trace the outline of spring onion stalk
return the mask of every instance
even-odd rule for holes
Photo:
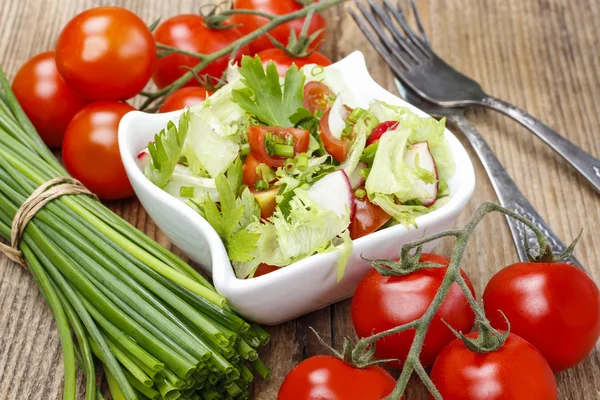
[[[67,195],[54,200],[44,206],[29,223],[23,233],[20,248],[28,268],[55,318],[64,356],[64,400],[76,400],[76,368],[79,363],[86,380],[86,400],[103,399],[98,389],[93,356],[102,363],[112,397],[117,400],[152,399],[243,399],[248,397],[248,386],[255,374],[268,378],[269,370],[258,358],[257,348],[269,342],[268,333],[261,328],[247,323],[232,311],[210,283],[192,267],[130,225],[89,195]],[[18,210],[35,189],[51,179],[68,174],[45,146],[19,105],[3,73],[0,70],[0,237],[10,241],[12,222]],[[290,144],[277,144],[280,151],[287,151]]]

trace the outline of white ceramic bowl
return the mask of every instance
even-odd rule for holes
[[[424,233],[433,234],[450,228],[471,197],[475,183],[473,166],[464,148],[447,129],[445,135],[456,163],[456,173],[448,182],[451,192],[450,201],[438,210],[417,218],[418,229],[397,225],[353,241],[354,247],[342,281],[336,282],[338,252],[315,255],[261,277],[243,280],[236,277],[223,244],[216,232],[199,214],[150,182],[136,164],[137,155],[167,123],[171,119],[179,115],[181,111],[162,114],[148,114],[138,111],[127,114],[122,120],[119,127],[119,143],[121,155],[127,174],[140,201],[156,224],[169,238],[177,246],[211,275],[218,292],[227,298],[230,305],[246,318],[262,324],[276,324],[323,307],[351,296],[359,281],[370,269],[369,265],[361,259],[361,255],[370,258],[397,258],[402,244],[420,238]],[[368,73],[362,53],[354,52],[332,66],[340,71],[354,97],[364,107],[372,98],[405,106],[422,116],[427,115],[379,86]],[[431,251],[436,244],[431,243],[424,247],[425,251]]]

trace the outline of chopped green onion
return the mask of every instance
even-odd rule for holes
[[[363,199],[367,194],[367,193],[364,189],[360,188],[359,188],[355,190],[354,195],[356,198]]]
[[[240,154],[243,156],[245,156],[249,154],[251,149],[250,150],[250,146],[248,143],[244,143],[240,145]]]
[[[193,197],[194,197],[195,188],[190,186],[181,186],[180,189],[180,197],[186,198]]]
[[[293,146],[289,145],[275,144],[273,148],[273,155],[276,156],[290,158],[294,157],[294,150]]]
[[[296,159],[296,167],[301,171],[306,171],[306,170],[308,167],[308,156],[305,154],[307,153],[302,153],[298,155]]]
[[[324,67],[322,66],[317,65],[311,69],[311,75],[314,76],[312,77],[317,76],[324,72]]]

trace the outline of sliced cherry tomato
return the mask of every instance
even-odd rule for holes
[[[555,378],[550,367],[539,351],[526,341],[515,334],[510,333],[503,346],[496,351],[480,354],[475,353],[469,350],[460,339],[456,339],[446,346],[437,358],[429,375],[444,400],[550,400],[557,399],[557,386]],[[472,338],[477,337],[478,333],[474,332],[465,336]]]
[[[260,58],[265,68],[271,60],[275,65],[280,76],[284,76],[291,65],[294,64],[299,68],[301,68],[305,65],[310,64],[315,64],[321,66],[327,66],[332,64],[331,60],[322,54],[316,51],[305,57],[293,57],[282,50],[277,48],[273,48],[264,50],[257,54]]]
[[[282,15],[291,13],[302,9],[303,5],[298,0],[235,0],[233,3],[233,9],[239,10],[240,9],[253,10],[275,15]],[[289,41],[291,30],[295,31],[297,37],[302,30],[304,24],[305,18],[290,21],[270,30],[268,33],[274,38],[285,46],[287,46]],[[231,19],[232,23],[241,25],[238,27],[244,34],[248,34],[262,27],[268,23],[268,19],[262,16],[246,14],[236,14]],[[309,36],[320,30],[323,30],[313,42],[309,45],[308,50],[315,50],[319,48],[324,37],[324,29],[326,28],[326,22],[320,14],[315,13],[310,22],[307,33]],[[260,51],[274,47],[271,41],[266,34],[264,34],[249,44],[253,54],[259,53]]]
[[[397,121],[385,121],[376,126],[371,133],[366,142],[366,147],[376,142],[380,139],[382,135],[388,131],[396,129],[400,123]]]
[[[356,210],[352,221],[349,228],[350,232],[350,236],[353,240],[367,235],[376,231],[391,219],[391,216],[384,211],[378,206],[370,202],[366,195],[363,199],[355,198],[355,202]]]
[[[332,356],[314,356],[303,361],[294,367],[287,375],[280,388],[277,399],[284,400],[381,400],[391,393],[395,386],[396,382],[390,374],[380,367],[372,366],[361,369],[350,366],[340,359]]]
[[[555,372],[569,368],[580,362],[593,350],[600,335],[600,293],[594,281],[583,271],[571,265],[563,263],[538,263],[522,262],[507,267],[496,273],[488,283],[483,294],[483,302],[487,315],[493,326],[499,329],[508,329],[506,321],[499,311],[502,311],[510,323],[510,330],[528,341],[540,351]]]
[[[71,89],[83,97],[92,101],[125,100],[138,94],[148,82],[156,64],[156,46],[152,34],[146,24],[135,13],[120,7],[105,6],[89,9],[75,16],[64,28],[59,37],[56,48],[56,59],[59,72]]]
[[[125,103],[117,102],[96,102],[88,105],[78,112],[69,124],[64,137],[62,153],[65,167],[73,177],[79,180],[91,191],[103,199],[118,199],[131,196],[133,192],[121,160],[117,138],[119,122],[124,115],[136,109]]]
[[[337,138],[331,134],[328,121],[329,115],[331,109],[328,109],[323,115],[320,121],[320,137],[322,142],[325,149],[333,158],[335,160],[341,163],[345,160],[348,154],[349,150],[349,142],[347,139]]]
[[[444,278],[447,268],[424,268],[403,276],[384,276],[375,270],[370,271],[360,282],[355,292],[352,302],[352,319],[357,335],[362,338],[411,322],[421,317],[431,304]],[[474,324],[474,314],[458,284],[453,283],[441,306],[435,315],[428,329],[420,356],[423,366],[431,366],[442,349],[456,337],[444,323],[447,323],[458,331],[469,332]],[[413,329],[376,341],[376,359],[398,359],[401,363],[392,363],[398,368],[406,358],[415,336]],[[422,254],[420,261],[448,265],[450,260],[436,254]],[[474,295],[473,287],[467,275],[461,270],[462,275]]]
[[[244,161],[243,170],[243,184],[248,186],[250,189],[254,189],[255,184],[261,179],[257,172],[257,167],[261,162],[255,157],[253,153],[249,153]]]
[[[58,73],[54,52],[50,51],[37,55],[25,63],[17,73],[12,84],[12,89],[17,99],[46,145],[50,147],[60,147],[67,126],[75,114],[85,105],[86,101],[70,89]]]
[[[195,53],[208,54],[218,51],[245,35],[237,28],[231,27],[224,29],[213,29],[206,25],[202,16],[194,14],[184,14],[167,19],[156,28],[154,35],[156,42],[173,47]],[[188,70],[199,64],[199,59],[194,57],[181,54],[171,54],[158,60],[157,68],[153,76],[153,80],[159,89],[170,84],[185,74]],[[230,56],[225,55],[210,64],[199,72],[199,76],[206,74],[220,79],[227,68]],[[249,53],[249,46],[243,46],[237,51],[234,61],[239,62],[242,56]],[[192,77],[185,86],[200,86],[199,82]]]
[[[268,274],[277,270],[280,269],[279,267],[270,265],[263,263],[261,263],[257,268],[257,269],[254,274],[254,278],[264,275]]]
[[[276,197],[279,192],[279,187],[274,187],[267,190],[259,191],[251,190],[260,208],[261,212],[261,218],[264,219],[268,218],[274,214],[276,207]]]
[[[303,91],[304,100],[303,105],[307,110],[313,114],[317,112],[325,113],[331,106],[335,95],[331,89],[326,84],[316,81],[311,81],[305,84]]]
[[[285,163],[286,158],[282,157],[272,156],[268,153],[265,142],[267,133],[271,133],[283,139],[293,137],[294,154],[302,153],[307,151],[310,139],[310,135],[309,131],[303,129],[262,126],[250,126],[248,132],[248,137],[251,150],[254,155],[260,162],[272,167],[282,167]]]
[[[213,93],[200,86],[194,87],[185,87],[178,90],[171,94],[164,102],[159,111],[161,113],[179,110],[192,106],[206,100],[206,98]]]

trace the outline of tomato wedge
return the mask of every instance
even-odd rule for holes
[[[385,121],[376,126],[371,133],[367,139],[366,146],[368,146],[376,142],[380,139],[382,135],[388,131],[396,129],[400,123],[397,121]]]
[[[269,265],[270,264],[261,263],[258,267],[253,277],[255,278],[275,271],[279,269],[280,269],[280,267]]]
[[[341,163],[345,160],[348,154],[349,150],[349,141],[345,139],[337,138],[331,134],[328,121],[330,110],[329,108],[323,115],[320,121],[320,136],[324,147],[327,152],[332,155],[335,160]]]
[[[249,188],[253,189],[255,185],[261,178],[257,172],[257,168],[260,162],[251,152],[246,158],[244,162],[243,169],[243,184],[248,186]]]
[[[332,90],[326,85],[317,81],[309,81],[304,87],[303,94],[304,92],[304,99],[303,106],[312,114],[318,111],[324,113],[331,105],[335,96]]]
[[[268,218],[274,214],[276,207],[276,197],[279,192],[280,188],[275,186],[267,190],[261,191],[257,191],[250,189],[255,198],[260,208],[261,214],[261,218],[264,219]]]
[[[367,235],[374,232],[380,228],[391,219],[391,216],[378,206],[370,202],[366,196],[363,199],[355,198],[355,204],[356,210],[352,221],[349,228],[350,232],[350,236],[353,240]]]
[[[290,128],[263,126],[250,126],[248,132],[248,137],[251,151],[258,161],[272,167],[282,167],[288,157],[272,156],[268,152],[265,141],[269,132],[282,139],[287,140],[291,137],[293,138],[293,147],[294,155],[308,151],[310,138],[310,134],[308,130],[294,128]]]

